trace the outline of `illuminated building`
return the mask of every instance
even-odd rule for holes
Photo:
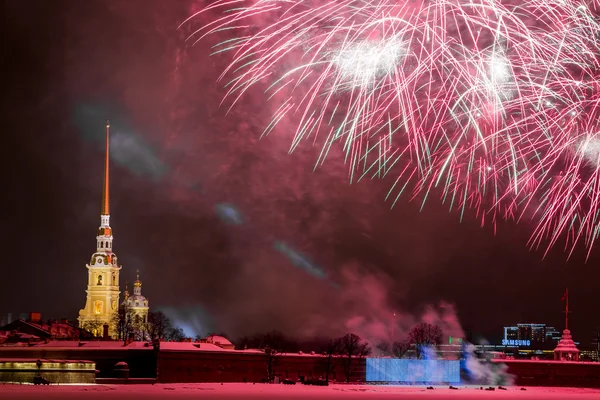
[[[553,327],[547,326],[546,327],[546,342],[549,343],[557,343],[561,338],[561,333]]]
[[[517,324],[518,332],[519,339],[524,340],[529,340],[534,343],[544,343],[546,339],[546,324]]]
[[[504,335],[503,339],[506,340],[515,340],[519,339],[518,334],[518,328],[516,327],[504,327]]]
[[[518,343],[522,344],[523,342],[528,343],[526,346],[536,348],[543,348],[557,343],[560,338],[560,335],[553,326],[551,327],[544,324],[522,323],[515,326],[510,326],[504,327],[504,334],[502,342],[504,345],[508,344],[512,345]]]
[[[132,311],[134,320],[134,326],[138,327],[143,328],[142,324],[146,325],[148,316],[149,304],[148,299],[145,298],[141,293],[142,282],[139,278],[139,270],[138,274],[134,283],[133,295],[130,295],[127,288],[125,289],[124,296],[124,300],[122,304],[126,306],[127,309]]]
[[[109,133],[110,125],[107,120],[106,127],[106,145],[101,214],[101,223],[96,236],[97,244],[96,252],[92,255],[90,263],[86,265],[88,273],[85,307],[80,310],[78,319],[80,327],[88,329],[98,336],[106,334],[104,330],[108,327],[108,335],[112,337],[116,336],[116,325],[114,318],[119,302],[119,273],[122,267],[118,265],[117,255],[113,253],[113,237],[110,225],[109,200]]]

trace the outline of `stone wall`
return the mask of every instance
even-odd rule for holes
[[[267,363],[265,354],[234,352],[171,351],[161,350],[159,354],[158,367],[158,381],[162,383],[221,382],[263,382],[267,377]],[[326,357],[318,355],[300,355],[284,354],[277,357],[274,367],[274,375],[280,379],[291,379],[295,381],[302,379],[316,379],[325,376],[326,362]],[[356,360],[352,368],[351,382],[361,382],[365,380],[366,368],[365,360]],[[345,376],[339,360],[335,360],[330,371],[329,377],[331,381],[345,381]]]
[[[506,360],[500,361],[508,366],[508,372],[516,377],[515,384],[526,386],[548,386],[577,387],[600,388],[600,363],[578,362],[544,361]]]
[[[152,348],[153,347],[128,349],[129,348],[87,348],[83,347],[61,348],[38,348],[34,347],[0,347],[0,358],[44,359],[59,360],[87,360],[94,361],[99,372],[97,377],[106,378],[110,378],[114,377],[114,367],[116,363],[124,361],[128,363],[130,371],[130,377],[135,378],[149,378],[156,377],[156,356]]]

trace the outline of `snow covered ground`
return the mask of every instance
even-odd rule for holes
[[[317,399],[321,400],[332,399],[360,399],[371,400],[400,398],[404,400],[451,399],[455,400],[464,399],[537,399],[561,399],[596,400],[600,399],[600,389],[552,388],[529,387],[524,390],[519,387],[508,387],[507,390],[482,391],[474,387],[458,386],[460,390],[451,390],[447,387],[437,387],[433,390],[428,390],[424,387],[407,387],[356,385],[332,385],[328,387],[319,387],[299,385],[231,384],[178,384],[59,386],[5,385],[0,384],[0,400],[23,399],[41,399],[45,400],[62,399],[106,399],[115,400],[140,398],[145,400],[162,399],[218,399],[222,400],[237,399]]]

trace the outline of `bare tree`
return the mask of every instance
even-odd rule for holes
[[[102,336],[102,332],[103,322],[100,318],[99,316],[95,315],[92,319],[86,320],[83,324],[82,328],[88,332],[95,337],[97,337]]]
[[[152,341],[160,340],[164,340],[171,328],[171,324],[169,318],[165,316],[162,312],[148,312],[148,320],[147,327],[149,336]]]
[[[405,341],[401,342],[402,341],[397,341],[393,343],[392,348],[392,353],[395,358],[403,358],[409,349],[410,347],[410,343]]]
[[[267,370],[267,382],[273,383],[275,376],[275,370],[280,358],[282,346],[284,345],[285,339],[284,335],[276,330],[263,335],[260,347],[264,349],[265,358]]]
[[[418,359],[422,358],[425,349],[431,346],[440,345],[442,341],[442,332],[439,326],[423,322],[413,328],[409,333],[409,342],[415,344],[417,356]]]
[[[166,333],[165,339],[169,341],[176,342],[178,342],[186,338],[185,334],[182,328],[176,327],[170,327]]]
[[[278,363],[280,353],[277,349],[273,348],[272,349],[269,345],[265,345],[264,351],[267,369],[267,383],[274,383],[275,373],[275,368]]]
[[[113,315],[113,321],[116,327],[118,338],[118,340],[123,340],[125,345],[132,339],[135,331],[134,326],[134,322],[135,314],[133,310],[124,303],[119,306],[119,307],[117,312]]]
[[[136,341],[145,341],[148,334],[148,323],[144,320],[143,316],[137,314],[134,316],[133,327],[133,336]]]
[[[361,359],[368,355],[371,351],[369,344],[366,342],[361,340],[361,338],[355,334],[349,333],[340,339],[340,352],[342,356],[341,360],[346,378],[346,382],[349,382],[351,376],[356,370],[355,364]]]
[[[380,353],[381,356],[390,356],[392,353],[392,345],[388,342],[383,341],[378,344],[375,347]]]
[[[323,345],[323,354],[325,357],[324,365],[325,373],[325,380],[328,384],[329,380],[329,376],[333,369],[335,368],[334,357],[339,356],[340,350],[340,339],[330,339]]]

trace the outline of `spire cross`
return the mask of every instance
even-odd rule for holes
[[[137,275],[136,274],[136,279],[139,280],[139,269],[136,269],[136,273]]]

